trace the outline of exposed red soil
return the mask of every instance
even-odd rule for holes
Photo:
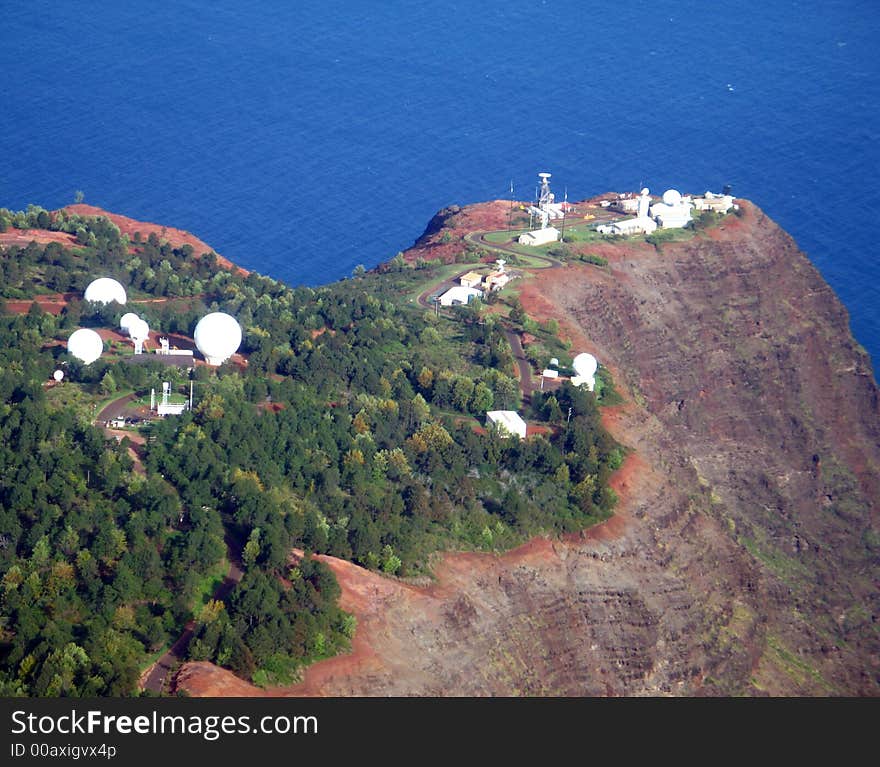
[[[0,246],[16,246],[23,247],[34,241],[42,245],[56,242],[66,247],[73,247],[76,243],[76,237],[70,233],[37,229],[9,229],[4,232],[0,232]]]
[[[189,244],[192,248],[196,257],[209,252],[216,252],[209,245],[194,235],[186,231],[174,228],[146,222],[142,222],[119,214],[111,213],[95,206],[80,203],[63,207],[63,210],[82,216],[103,216],[109,219],[118,226],[121,232],[133,239],[135,232],[140,232],[142,239],[146,240],[152,232],[162,241],[166,241],[176,248]],[[227,270],[234,270],[246,276],[249,272],[216,253],[218,263]]]
[[[414,262],[420,258],[427,260],[439,259],[445,263],[451,263],[456,256],[467,249],[467,244],[464,240],[464,235],[471,232],[499,230],[507,227],[510,208],[510,200],[496,200],[463,207],[452,206],[437,214],[431,221],[423,234],[410,249],[403,253],[407,261]],[[514,209],[514,217],[519,213],[519,202]],[[482,260],[489,262],[494,261],[496,257],[492,256]]]
[[[67,304],[68,299],[60,294],[53,296],[38,296],[32,299],[24,300],[9,300],[5,301],[5,308],[7,312],[15,314],[26,314],[30,309],[33,303],[36,302],[42,311],[48,313],[58,316]]]

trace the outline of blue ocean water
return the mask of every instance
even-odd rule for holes
[[[329,0],[324,2],[156,0],[152,3],[30,0],[27,4],[4,3],[0,41],[0,205],[57,207],[73,201],[75,190],[83,190],[85,201],[124,214],[193,231],[224,255],[243,265],[295,284],[320,284],[349,274],[358,263],[370,267],[412,244],[434,212],[448,204],[506,197],[512,179],[519,199],[532,198],[537,171],[552,171],[554,188],[575,200],[612,190],[676,188],[697,193],[731,184],[735,194],[752,199],[794,236],[850,310],[854,336],[880,360],[880,274],[875,233],[880,99],[880,19],[875,0],[747,0],[730,5],[683,0],[598,4],[576,0],[452,2]]]

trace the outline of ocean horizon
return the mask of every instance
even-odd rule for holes
[[[413,244],[435,212],[446,206],[508,197],[512,181],[517,199],[532,199],[538,171],[552,172],[553,191],[574,201],[610,191],[677,189],[696,194],[730,185],[735,195],[752,200],[793,236],[847,307],[856,339],[880,360],[879,269],[870,208],[879,161],[880,62],[874,50],[880,16],[869,2],[743,2],[732,8],[688,1],[589,6],[576,2],[394,3],[332,2],[308,7],[271,0],[256,7],[231,2],[57,3],[37,0],[5,19],[0,41],[4,119],[1,123],[0,206],[19,210],[32,203],[51,209],[71,203],[79,189],[87,202],[124,215],[191,231],[232,261],[292,284],[318,285],[350,275],[358,263],[370,268]]]

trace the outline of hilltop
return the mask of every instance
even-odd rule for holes
[[[610,368],[626,402],[603,410],[603,422],[617,440],[635,449],[612,481],[621,499],[610,523],[553,542],[539,539],[507,555],[447,553],[435,569],[436,583],[428,586],[392,584],[337,560],[328,559],[342,586],[342,605],[360,621],[353,654],[324,661],[307,670],[302,685],[268,690],[270,695],[373,695],[877,695],[880,649],[877,632],[880,470],[880,401],[869,358],[851,336],[845,309],[797,245],[755,205],[741,200],[742,216],[728,216],[683,242],[596,241],[588,249],[608,262],[605,268],[570,261],[562,268],[536,270],[518,287],[522,306],[537,320],[555,319],[574,348],[592,351]],[[194,663],[183,668],[178,685],[192,694],[263,694],[248,685],[232,684],[219,670]],[[454,231],[455,241],[442,243],[452,258],[468,246],[460,209],[438,215],[406,259],[424,259],[445,231]],[[506,224],[505,208],[497,202],[464,209],[470,219]]]

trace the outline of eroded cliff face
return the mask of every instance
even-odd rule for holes
[[[353,653],[312,666],[299,686],[265,691],[272,695],[665,695],[770,694],[777,695],[880,694],[877,500],[880,495],[880,406],[868,359],[849,333],[846,311],[793,241],[757,209],[745,203],[743,216],[681,244],[604,245],[592,249],[609,259],[608,269],[574,265],[540,272],[522,288],[523,303],[534,316],[557,318],[578,349],[594,352],[628,394],[628,404],[605,412],[610,431],[634,451],[613,481],[621,497],[619,513],[607,524],[561,541],[539,540],[506,555],[446,554],[437,562],[435,583],[425,586],[404,585],[329,558],[343,588],[342,604],[359,618]],[[176,682],[193,695],[266,694],[207,664],[187,664]]]

